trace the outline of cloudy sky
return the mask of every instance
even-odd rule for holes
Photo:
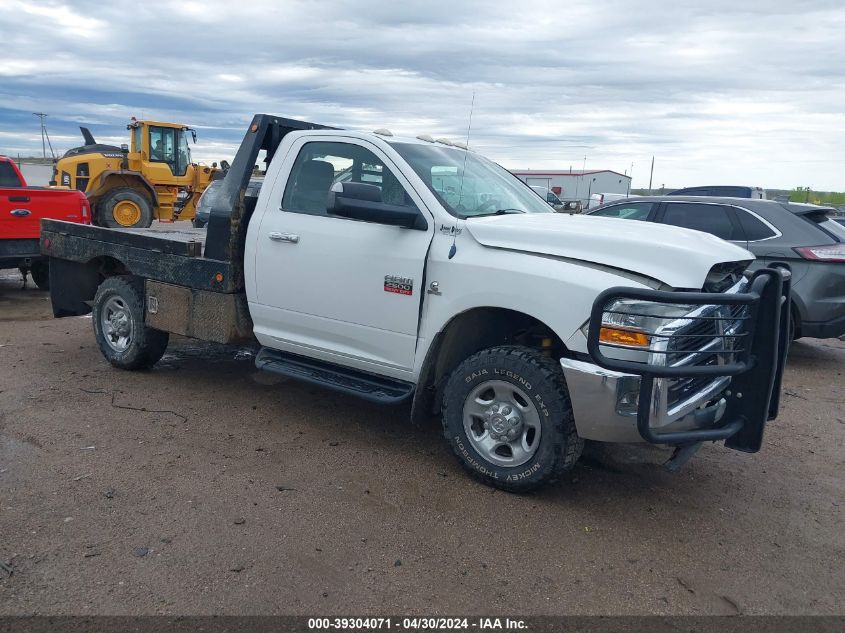
[[[264,112],[356,129],[390,128],[396,134],[465,137],[473,94],[475,98],[470,145],[509,168],[582,168],[633,169],[634,187],[647,187],[650,158],[655,155],[654,185],[743,184],[777,188],[810,186],[818,190],[845,190],[845,4],[840,0],[672,0],[536,2],[532,0],[320,1],[87,1],[0,0],[0,154],[41,154],[37,111],[45,112],[53,147],[62,151],[81,143],[77,125],[87,125],[100,142],[128,143],[125,125],[130,117],[177,121],[197,127],[200,138],[193,155],[208,162],[231,157],[253,113]]]

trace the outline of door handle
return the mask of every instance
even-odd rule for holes
[[[11,195],[13,196],[8,196],[8,200],[11,202],[29,202],[31,197],[27,196],[17,195]]]
[[[32,211],[25,209],[24,209],[18,208],[20,209],[15,209],[10,212],[11,215],[17,217],[25,217],[30,215]]]
[[[268,237],[273,241],[293,243],[295,244],[299,242],[299,236],[294,234],[275,232],[269,232]]]

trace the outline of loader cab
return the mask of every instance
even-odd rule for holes
[[[135,121],[128,126],[131,131],[131,140],[130,153],[136,155],[143,164],[143,170],[154,182],[165,182],[172,179],[175,185],[186,177],[191,163],[191,157],[188,139],[189,133],[196,142],[196,131],[184,125],[151,121]]]

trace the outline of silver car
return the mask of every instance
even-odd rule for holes
[[[746,248],[756,256],[752,269],[780,262],[787,265],[793,272],[792,326],[795,337],[835,338],[845,334],[845,227],[831,217],[836,211],[829,207],[759,199],[682,196],[673,195],[645,197],[610,203],[589,211],[587,215],[613,217],[675,225],[706,232]]]

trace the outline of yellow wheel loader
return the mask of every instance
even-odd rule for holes
[[[154,219],[170,222],[181,219],[193,219],[198,198],[218,171],[215,163],[212,167],[191,163],[188,133],[196,143],[196,132],[192,128],[179,124],[144,120],[138,121],[133,118],[127,128],[131,132],[130,145],[112,146],[97,143],[87,127],[80,127],[85,144],[67,151],[55,164],[52,185],[71,188],[84,192],[90,201],[94,223],[105,227],[148,227]]]

